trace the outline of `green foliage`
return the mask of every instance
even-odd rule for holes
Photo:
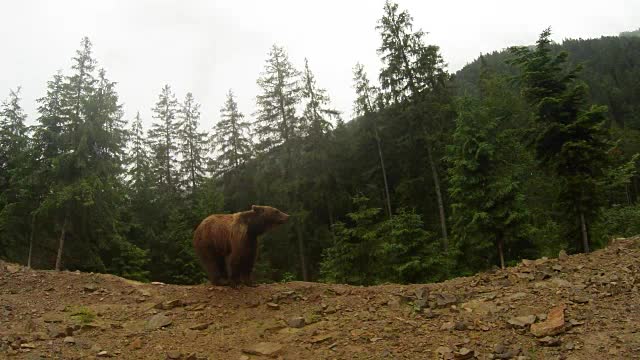
[[[534,51],[524,47],[513,47],[512,51],[515,57],[511,62],[521,68],[520,80],[524,97],[534,108],[534,118],[535,122],[534,141],[536,157],[540,164],[562,179],[562,191],[559,199],[570,219],[580,218],[583,226],[594,221],[603,202],[603,193],[598,185],[610,167],[610,160],[607,154],[611,146],[608,129],[604,127],[606,107],[593,105],[589,108],[585,107],[587,86],[583,83],[575,82],[581,67],[577,66],[567,70],[563,67],[569,55],[564,51],[552,56],[550,46],[550,30],[546,29],[541,35]],[[583,238],[583,250],[588,251],[589,245],[586,234]]]
[[[388,282],[399,283],[416,283],[442,280],[450,276],[454,264],[446,253],[441,252],[438,239],[423,229],[423,224],[419,214],[402,210],[387,220],[383,220],[381,208],[368,207],[369,199],[363,196],[356,196],[353,201],[358,211],[347,214],[351,224],[339,222],[334,225],[334,243],[323,252],[320,274],[323,281],[364,285],[370,285]]]

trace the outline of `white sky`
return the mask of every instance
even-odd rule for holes
[[[280,0],[262,1],[231,0],[227,1],[181,0],[55,0],[7,0],[0,3],[0,99],[5,99],[11,88],[22,87],[23,105],[32,124],[37,115],[35,100],[45,94],[47,83],[59,68],[69,75],[71,61],[83,35],[90,38],[98,64],[106,69],[109,79],[118,83],[117,88],[128,121],[140,110],[146,127],[151,123],[151,110],[163,85],[169,83],[180,101],[190,90],[201,105],[202,127],[208,129],[216,122],[227,91],[233,88],[241,109],[249,119],[255,110],[255,97],[259,92],[256,81],[262,71],[270,46],[275,42],[285,47],[293,63],[301,70],[306,56],[319,85],[327,89],[335,107],[343,112],[343,120],[351,119],[354,94],[352,86],[352,67],[359,61],[364,64],[371,80],[376,80],[380,64],[376,50],[381,41],[375,27],[385,0]],[[637,29],[640,25],[640,0],[591,0],[484,0],[450,0],[444,1],[398,0],[401,9],[407,9],[414,18],[414,27],[428,32],[426,43],[439,45],[452,73],[481,54],[513,45],[533,44],[544,27],[551,26],[554,40],[559,41],[566,38],[592,38]]]

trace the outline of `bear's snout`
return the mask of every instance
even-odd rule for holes
[[[290,216],[289,215],[285,213],[281,213],[281,219],[282,223],[286,223],[288,220]]]

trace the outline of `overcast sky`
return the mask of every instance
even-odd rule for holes
[[[68,75],[71,61],[83,35],[90,38],[98,64],[106,69],[109,79],[118,83],[117,88],[128,121],[140,110],[146,127],[151,123],[151,110],[163,85],[169,83],[180,101],[190,90],[201,105],[203,128],[210,128],[217,119],[227,91],[233,88],[241,109],[249,118],[255,110],[255,97],[259,91],[256,81],[262,71],[270,46],[275,43],[285,47],[293,63],[301,70],[306,56],[319,85],[327,89],[335,107],[342,112],[345,120],[351,119],[354,94],[352,86],[352,68],[357,61],[364,64],[372,80],[376,80],[380,64],[376,50],[380,42],[375,26],[382,13],[384,0],[319,0],[315,1],[287,0],[222,1],[176,0],[106,0],[100,1],[76,0],[10,0],[0,2],[0,98],[5,99],[11,88],[22,86],[23,103],[31,124],[37,115],[35,100],[45,94],[47,82],[59,68]],[[535,1],[461,0],[432,1],[422,0],[398,0],[401,9],[407,9],[414,18],[414,27],[428,32],[425,42],[439,46],[450,71],[455,72],[483,52],[502,49],[508,46],[533,44],[544,27],[552,26],[554,40],[559,41],[566,38],[589,38],[612,35],[640,27],[640,0],[539,0]]]

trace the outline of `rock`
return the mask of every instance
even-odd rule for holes
[[[532,281],[535,280],[535,276],[531,273],[527,272],[520,272],[515,275],[520,279]]]
[[[150,297],[151,295],[151,294],[148,290],[144,289],[139,289],[140,296],[141,295],[145,297]]]
[[[95,284],[91,283],[84,286],[83,289],[86,292],[93,292],[97,290],[98,288],[99,287]]]
[[[441,346],[436,349],[436,359],[453,359],[453,350],[450,348],[445,346]]]
[[[523,259],[522,261],[522,265],[525,266],[530,266],[535,265],[535,261],[527,259]]]
[[[75,339],[73,337],[69,336],[65,337],[63,341],[65,344],[69,344],[71,345],[75,344]]]
[[[97,356],[100,357],[111,357],[111,355],[106,351],[101,351],[97,353]]]
[[[525,316],[521,316],[512,318],[507,321],[509,324],[515,327],[524,328],[534,323],[535,323],[536,317],[535,315],[527,315]]]
[[[33,344],[29,343],[24,343],[20,345],[20,348],[23,349],[34,349],[37,347]]]
[[[166,358],[172,360],[178,360],[182,358],[182,353],[178,351],[170,351],[169,353],[168,351]]]
[[[318,343],[323,342],[334,338],[332,334],[320,334],[322,335],[317,335],[311,338],[310,341],[312,343]]]
[[[570,319],[569,322],[572,326],[579,326],[584,324],[584,321],[579,321],[574,319]]]
[[[531,324],[531,332],[534,336],[538,337],[542,337],[551,336],[558,334],[564,331],[565,322],[564,313],[565,308],[566,310],[566,305],[562,304],[553,308],[548,314],[547,319],[543,322]]]
[[[305,326],[305,319],[302,317],[291,317],[293,318],[288,318],[286,321],[288,326],[292,328],[301,328]]]
[[[546,346],[550,347],[559,346],[561,342],[559,338],[555,338],[550,336],[546,336],[538,340],[538,341],[542,346]]]
[[[64,337],[67,335],[65,329],[59,326],[55,325],[49,325],[47,329],[47,332],[50,338],[57,338]]]
[[[565,344],[564,349],[570,351],[574,349],[575,348],[575,344],[573,342],[569,342]]]
[[[267,303],[267,307],[270,309],[275,310],[279,309],[280,307],[278,304],[270,302],[271,303]]]
[[[466,310],[481,315],[487,315],[498,311],[497,306],[493,303],[489,301],[473,300],[462,304],[461,307]]]
[[[456,321],[458,322],[455,322],[454,327],[455,330],[462,331],[467,329],[467,325],[464,322],[460,321]]]
[[[282,351],[283,345],[278,343],[266,342],[261,342],[251,346],[243,349],[242,351],[247,354],[251,355],[268,356],[274,356],[278,354]]]
[[[162,314],[156,314],[149,319],[144,327],[148,330],[152,330],[161,328],[170,325],[173,321],[168,317]]]
[[[459,360],[464,360],[473,358],[475,356],[475,352],[472,350],[464,347],[454,353],[454,359]]]
[[[589,302],[590,300],[587,296],[583,295],[574,295],[569,299],[575,303],[580,304],[584,304]]]
[[[441,325],[440,330],[447,331],[453,330],[455,327],[455,323],[453,322],[446,322]]]
[[[551,281],[551,283],[558,287],[564,287],[568,288],[572,287],[572,285],[569,281],[559,278],[553,278]]]
[[[8,272],[12,274],[14,274],[20,271],[21,269],[21,267],[17,265],[7,264],[5,267]]]
[[[508,296],[505,300],[505,301],[510,302],[523,299],[527,297],[527,294],[523,292],[518,292]]]
[[[563,270],[563,266],[559,265],[553,265],[552,268],[552,270],[559,272],[561,272]]]
[[[446,307],[457,303],[457,299],[455,295],[450,294],[446,293],[441,293],[439,294],[435,294],[436,301],[436,305],[439,307]]]
[[[182,301],[178,299],[167,301],[166,301],[156,305],[155,307],[161,309],[166,310],[170,310],[174,308],[183,306],[184,305]]]
[[[205,322],[207,323],[202,323],[194,325],[189,328],[192,330],[204,330],[208,328],[212,323],[210,322]]]
[[[417,299],[426,299],[428,296],[428,290],[426,287],[422,287],[417,289],[416,290],[415,288],[414,293]]]
[[[129,344],[129,348],[134,350],[141,349],[143,346],[142,340],[140,338],[136,338]]]
[[[561,250],[559,251],[558,260],[563,261],[568,259],[568,256],[565,250]]]

